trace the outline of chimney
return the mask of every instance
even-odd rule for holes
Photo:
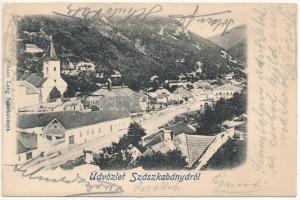
[[[107,81],[107,88],[110,92],[112,87],[112,82],[110,78],[108,78]]]

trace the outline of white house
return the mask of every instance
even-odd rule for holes
[[[18,115],[17,129],[21,133],[26,133],[21,136],[17,135],[15,145],[11,145],[16,149],[16,162],[23,162],[34,157],[42,152],[54,152],[58,149],[67,148],[90,141],[91,140],[111,134],[118,134],[116,133],[124,134],[126,131],[131,121],[129,113],[123,110],[100,110],[102,111],[84,112],[74,111],[52,112],[28,114],[22,114]],[[43,144],[48,143],[47,149]]]
[[[30,83],[26,81],[16,81],[15,84],[15,88],[14,86],[15,94],[20,98],[16,98],[16,103],[15,105],[17,110],[21,109],[19,108],[27,107],[27,106],[39,104],[40,100],[40,91],[34,86]]]
[[[25,51],[26,53],[30,53],[34,54],[35,53],[39,53],[43,52],[43,49],[40,48],[34,44],[25,44]]]
[[[213,92],[214,94],[214,100],[216,101],[220,99],[221,98],[228,99],[232,97],[233,97],[234,92],[235,93],[237,93],[241,92],[241,88],[236,86],[232,84],[227,84],[214,88]]]

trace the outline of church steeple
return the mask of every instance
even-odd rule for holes
[[[50,41],[49,50],[45,59],[44,60],[43,70],[44,78],[52,78],[55,80],[59,78],[60,78],[60,60],[57,55],[55,51],[52,39],[52,36],[50,36]]]
[[[45,59],[47,60],[58,61],[59,59],[55,51],[52,38],[52,34],[50,37],[50,45],[48,54],[46,58]]]

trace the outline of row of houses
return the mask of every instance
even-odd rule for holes
[[[185,102],[189,103],[194,102],[203,102],[203,104],[209,102],[216,101],[222,98],[227,99],[233,97],[233,93],[240,93],[243,89],[231,83],[220,85],[214,85],[207,82],[200,81],[193,84],[192,88],[184,87],[179,87],[171,93],[167,89],[161,88],[153,92],[148,93],[151,102],[159,104],[165,104],[175,102],[181,102],[181,103]]]
[[[242,121],[235,124],[222,132],[211,135],[202,135],[196,134],[195,128],[188,124],[184,122],[180,122],[161,129],[157,132],[153,134],[147,135],[142,138],[142,144],[146,147],[146,151],[142,154],[150,154],[154,152],[160,152],[164,154],[172,150],[180,150],[183,156],[186,157],[186,162],[188,163],[187,168],[191,168],[198,164],[199,160],[208,150],[214,142],[213,148],[209,151],[217,152],[216,144],[220,143],[220,145],[224,144],[229,138],[243,140],[247,139],[247,133],[246,122]],[[208,157],[207,161],[210,159]]]

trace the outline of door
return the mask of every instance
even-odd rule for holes
[[[69,143],[70,145],[74,145],[75,143],[74,135],[70,136],[69,137]]]

